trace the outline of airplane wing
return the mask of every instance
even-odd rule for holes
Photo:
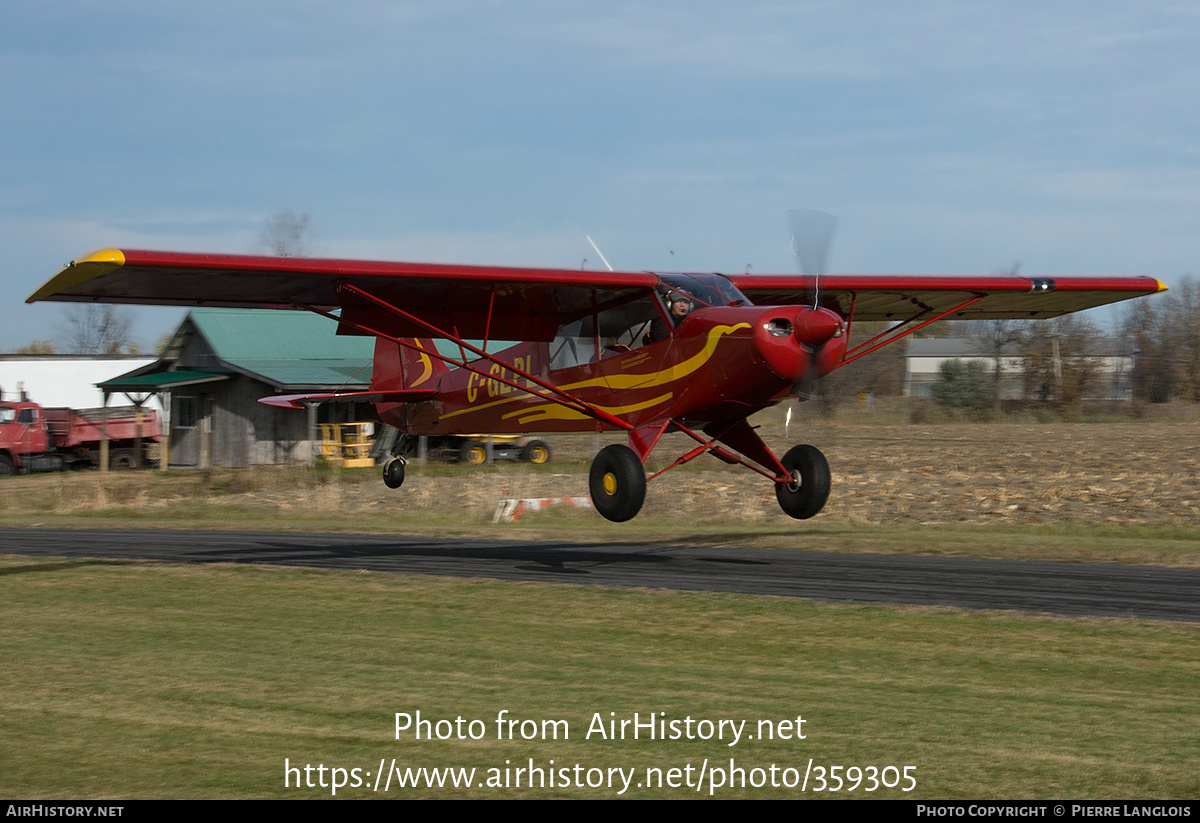
[[[968,276],[829,274],[820,278],[820,303],[847,318],[853,312],[854,321],[899,321],[918,316],[936,316],[976,298],[980,299],[946,316],[950,319],[1025,319],[1048,318],[1166,290],[1164,283],[1146,276],[1106,277],[1095,276],[1029,277],[1016,275]],[[756,305],[789,305],[812,301],[806,294],[812,282],[798,275],[729,275],[729,279]]]
[[[401,337],[431,335],[429,328],[383,309],[354,290],[360,290],[459,338],[549,341],[563,323],[653,292],[659,277],[652,272],[616,272],[160,252],[107,249],[71,263],[28,299],[189,306],[343,309],[341,317]],[[1045,318],[1157,292],[1167,287],[1150,277],[1073,277],[1047,278],[1016,276],[835,275],[821,277],[821,303],[854,320],[901,320],[959,309],[948,316],[954,319]],[[792,305],[806,302],[807,279],[794,275],[729,275],[729,279],[757,305]],[[341,333],[362,333],[343,322]]]
[[[373,321],[383,310],[346,289],[354,286],[461,338],[551,341],[562,322],[651,292],[657,283],[655,274],[548,269],[182,253],[107,249],[72,262],[27,300],[257,308],[294,308],[343,309],[343,315]],[[430,330],[388,313],[387,330],[397,336],[429,336]],[[343,325],[342,333],[358,333]]]

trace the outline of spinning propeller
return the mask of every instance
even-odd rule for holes
[[[820,277],[827,273],[828,256],[837,227],[838,220],[834,215],[809,209],[794,209],[787,212],[791,235],[792,252],[796,259],[797,272],[806,279],[806,288],[814,309],[818,307]]]
[[[791,235],[792,251],[796,259],[797,270],[805,282],[805,303],[808,307],[798,313],[794,322],[794,336],[807,353],[807,360],[803,374],[793,384],[792,395],[801,400],[808,398],[819,375],[818,360],[822,347],[832,338],[842,334],[841,320],[836,315],[820,308],[820,277],[827,273],[828,258],[838,221],[834,215],[809,209],[795,209],[787,212]]]

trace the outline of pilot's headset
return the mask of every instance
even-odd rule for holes
[[[696,304],[694,299],[689,295],[684,292],[678,291],[672,291],[668,296],[668,306],[673,310],[676,303],[681,302],[685,303],[688,308],[688,313],[694,310]]]

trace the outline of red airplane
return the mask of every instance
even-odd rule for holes
[[[380,419],[404,433],[383,475],[391,488],[403,483],[405,459],[418,435],[626,430],[629,445],[609,445],[595,457],[589,474],[593,505],[610,521],[634,518],[644,502],[647,478],[642,464],[666,431],[681,431],[698,443],[653,477],[706,453],[728,463],[746,466],[774,483],[782,511],[801,520],[819,513],[830,491],[830,468],[819,449],[801,444],[777,458],[748,423],[746,417],[791,396],[804,396],[815,379],[940,319],[1046,318],[1160,291],[1167,287],[1151,277],[1040,278],[1011,275],[980,277],[826,275],[819,280],[801,275],[660,274],[107,250],[73,262],[27,300],[307,309],[337,321],[339,333],[376,336],[371,392],[265,398],[264,402],[301,408],[303,402],[374,402]],[[890,329],[850,350],[849,327],[859,321],[892,321]],[[438,350],[435,337],[453,343],[452,355]]]

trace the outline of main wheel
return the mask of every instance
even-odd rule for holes
[[[548,463],[551,457],[551,453],[548,444],[540,440],[534,440],[525,445],[521,453],[521,459],[527,462],[539,465]]]
[[[823,507],[830,493],[831,475],[827,460],[818,449],[810,445],[798,445],[788,451],[781,462],[793,477],[793,482],[775,484],[778,502],[785,513],[796,519],[808,519],[817,514]]]
[[[483,465],[486,461],[487,457],[487,453],[485,445],[478,441],[468,441],[459,448],[459,461],[465,463],[472,465]]]
[[[636,454],[627,446],[616,444],[605,447],[597,454],[590,469],[589,484],[592,501],[597,511],[609,521],[622,522],[632,519],[639,511],[644,502],[646,485],[644,469]]]
[[[6,454],[0,454],[0,477],[15,475],[15,467],[10,457]]]
[[[393,489],[397,489],[401,487],[405,478],[405,462],[399,458],[393,458],[384,465],[383,472],[383,477],[386,487]]]

